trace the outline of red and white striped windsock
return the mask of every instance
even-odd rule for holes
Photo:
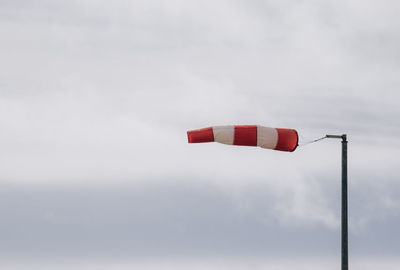
[[[298,135],[297,131],[293,129],[275,128],[265,127],[257,125],[238,125],[234,126],[218,126],[188,131],[187,134],[189,143],[217,142],[231,145],[254,146],[271,149],[291,152],[295,150],[298,144]]]

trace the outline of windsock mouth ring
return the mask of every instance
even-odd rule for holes
[[[289,152],[294,152],[297,148],[298,146],[299,138],[298,134],[296,130],[293,131],[296,133],[296,139],[297,137],[296,142],[296,144],[294,148],[292,148],[294,149]]]
[[[278,142],[276,148],[275,146],[275,150],[291,152],[295,151],[298,145],[298,134],[296,130],[292,129],[281,128],[277,128],[278,134]]]

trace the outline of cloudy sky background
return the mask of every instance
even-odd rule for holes
[[[294,153],[283,153],[255,148],[233,147],[217,144],[187,145],[186,131],[211,125],[246,124],[296,128],[304,141],[325,135],[347,133],[349,140],[349,233],[350,268],[355,269],[398,269],[400,265],[400,202],[399,163],[400,109],[398,105],[400,80],[400,25],[398,1],[310,1],[89,1],[13,1],[1,0],[0,8],[0,252],[2,268],[29,269],[36,264],[44,269],[96,268],[113,269],[261,269],[339,269],[340,262],[340,140],[326,140],[298,148]]]

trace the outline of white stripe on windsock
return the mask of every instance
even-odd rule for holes
[[[264,148],[273,149],[275,148],[278,142],[278,133],[276,129],[274,128],[266,127],[257,125],[257,146]]]
[[[235,127],[231,125],[232,126],[218,126],[212,127],[214,136],[214,141],[217,142],[225,144],[231,145],[234,143],[234,139]]]

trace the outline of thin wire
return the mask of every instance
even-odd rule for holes
[[[325,136],[314,140],[309,141],[298,145],[298,147],[301,147],[309,144],[314,143],[316,142],[324,139],[328,137]]]

